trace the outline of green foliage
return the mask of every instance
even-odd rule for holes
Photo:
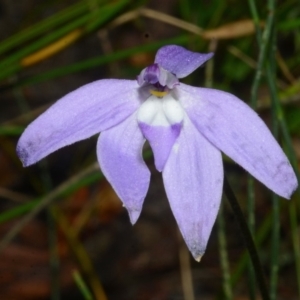
[[[284,111],[287,122],[288,127],[291,134],[299,136],[300,134],[299,127],[300,129],[300,107],[296,106],[289,106],[291,107],[286,107]]]

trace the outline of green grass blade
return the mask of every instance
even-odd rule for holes
[[[233,299],[233,295],[231,283],[231,277],[229,265],[227,248],[226,237],[225,228],[224,207],[223,201],[222,201],[218,215],[218,231],[219,249],[219,253],[222,271],[223,278],[222,282],[223,288],[224,299],[229,300]]]
[[[129,0],[125,0],[104,6],[103,6],[97,10],[83,16],[58,29],[26,47],[23,48],[10,56],[4,60],[0,64],[0,80],[5,78],[22,68],[22,64],[21,59],[22,59],[36,51],[48,45],[67,34],[76,29],[82,28],[86,33],[97,27],[98,27],[107,21],[115,14],[121,10],[128,1]],[[95,23],[95,18],[97,20]]]
[[[74,280],[82,295],[85,300],[93,300],[93,297],[89,289],[84,281],[84,280],[79,272],[80,271],[75,270],[72,274]]]
[[[0,126],[0,135],[3,136],[18,136],[24,131],[24,127],[22,126]]]
[[[88,12],[88,8],[86,2],[87,1],[83,1],[73,5],[62,11],[61,11],[54,15],[26,29],[19,32],[0,43],[0,54],[1,54],[11,49],[21,45],[21,44],[42,34],[74,18],[78,18],[82,14]]]

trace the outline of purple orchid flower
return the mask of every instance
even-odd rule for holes
[[[165,189],[173,213],[187,245],[195,259],[199,261],[203,255],[220,206],[223,182],[223,168],[221,151],[231,158],[275,193],[285,198],[289,198],[298,185],[294,172],[286,156],[262,120],[242,101],[233,95],[219,90],[193,87],[179,82],[178,79],[188,75],[213,56],[213,53],[206,54],[194,53],[174,44],[160,48],[156,55],[154,63],[143,70],[136,80],[99,80],[86,85],[66,95],[30,124],[23,133],[17,145],[17,152],[25,167],[33,164],[60,148],[101,132],[97,146],[97,155],[102,171],[115,190],[128,211],[132,225],[138,220],[149,185],[150,173],[142,157],[142,149],[146,138],[149,142],[154,154],[156,169],[162,173]]]

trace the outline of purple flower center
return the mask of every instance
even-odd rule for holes
[[[160,72],[158,64],[155,63],[147,67],[146,68],[144,75],[144,81],[150,83],[150,84],[154,84],[159,83],[159,80]]]
[[[138,84],[141,86],[147,85],[151,85],[156,91],[163,92],[168,92],[169,90],[174,88],[174,86],[179,84],[178,78],[175,75],[168,71],[162,68],[159,64],[155,63],[151,65],[142,70],[140,74],[137,78]]]

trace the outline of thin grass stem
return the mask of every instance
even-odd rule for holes
[[[30,27],[25,29],[10,37],[0,43],[0,54],[5,52],[31,39],[35,38],[49,30],[54,28],[74,18],[79,18],[77,17],[87,11],[87,6],[86,1],[81,1],[69,7],[42,21],[37,23]]]
[[[274,14],[269,12],[264,31],[261,33],[259,24],[260,20],[258,14],[257,8],[256,7],[255,0],[250,0],[248,1],[250,8],[252,18],[256,28],[257,40],[260,46],[258,59],[257,68],[254,79],[251,89],[251,98],[250,103],[252,108],[255,110],[257,106],[258,92],[259,85],[262,77],[263,72],[263,68],[266,58],[267,49],[270,42],[271,32],[273,27],[274,21]],[[255,198],[254,191],[254,180],[251,175],[248,175],[248,220],[251,232],[253,233],[255,229],[255,206],[254,202]],[[250,297],[254,300],[255,298],[254,277],[253,279],[254,274],[252,269],[253,268],[249,266]]]
[[[28,78],[18,82],[10,86],[4,88],[3,86],[2,90],[8,90],[13,87],[18,87],[28,85],[32,85],[37,83],[46,81],[52,79],[61,77],[69,74],[73,74],[102,65],[108,63],[118,60],[126,58],[137,53],[153,51],[164,45],[176,43],[174,44],[185,45],[188,41],[188,35],[182,35],[170,39],[156,42],[149,44],[134,47],[120,51],[116,51],[110,54],[97,57],[73,64],[62,67],[57,68],[47,72],[34,76]]]
[[[72,274],[73,278],[81,293],[85,300],[93,300],[93,296],[90,291],[84,280],[81,275],[79,271],[77,270],[75,270]]]
[[[9,230],[0,242],[0,254],[4,249],[28,222],[42,210],[46,207],[53,201],[57,198],[62,196],[65,193],[73,186],[77,184],[82,181],[85,185],[84,179],[90,175],[95,172],[99,172],[99,166],[97,162],[93,164],[63,183],[51,192],[49,193],[43,198],[33,207],[31,209],[20,221]]]
[[[258,286],[263,300],[270,300],[269,295],[262,268],[261,264],[255,244],[242,212],[242,211],[236,198],[225,175],[224,180],[224,192],[230,204],[235,216],[237,222],[241,231],[243,240],[248,251],[250,258],[252,262],[255,273]]]
[[[224,209],[223,204],[221,204],[219,212],[217,222],[218,220],[218,233],[219,249],[219,253],[220,259],[223,278],[222,284],[223,286],[223,291],[224,299],[229,300],[233,299],[233,295],[231,283],[231,277],[229,264],[228,257],[227,246],[225,228]]]
[[[46,47],[50,44],[54,42],[73,31],[77,29],[82,30],[85,34],[95,29],[105,22],[121,9],[128,3],[128,0],[123,0],[115,3],[109,4],[101,8],[101,13],[99,16],[99,11],[92,11],[92,12],[74,20],[54,31],[53,33],[46,35],[37,41],[32,43],[26,47],[21,47],[21,49],[3,60],[0,64],[0,79],[3,79],[22,69],[23,67],[23,60],[28,56],[44,47]],[[81,33],[72,40],[76,41],[78,37],[84,33],[79,32]]]
[[[278,98],[277,89],[275,84],[274,73],[274,64],[269,63],[267,66],[267,77],[270,90],[272,94],[273,106],[283,137],[287,147],[287,151],[293,165],[299,182],[299,172],[298,168],[296,155],[292,144],[290,135],[287,128],[286,122],[283,111]],[[300,298],[300,240],[298,230],[298,221],[297,212],[298,208],[295,202],[291,202],[289,206],[290,224],[291,224],[292,238],[294,251],[296,272],[297,279],[298,293]],[[275,0],[269,0],[269,8],[270,14],[274,15]],[[275,51],[273,48],[273,53]],[[275,54],[271,55],[274,56]]]
[[[107,300],[107,298],[103,288],[96,271],[90,258],[83,245],[73,233],[72,229],[67,219],[59,208],[55,207],[57,208],[53,208],[53,215],[56,221],[59,225],[66,238],[68,243],[71,250],[74,254],[79,264],[81,269],[84,273],[87,279],[95,297],[98,300]]]
[[[48,235],[50,260],[49,264],[50,264],[50,287],[51,300],[59,300],[60,298],[60,286],[59,277],[60,263],[57,246],[57,236],[56,223],[51,211],[51,205],[47,210],[47,223]]]
[[[271,300],[276,300],[277,298],[278,272],[279,270],[279,242],[280,220],[280,216],[279,212],[280,206],[279,201],[279,197],[273,193],[272,196],[272,221],[271,244],[271,257],[270,280],[270,296]],[[275,86],[269,81],[276,80],[276,69],[275,65],[276,61],[275,54],[276,56],[276,40],[275,21],[274,26],[271,37],[271,44],[269,48],[269,59],[267,67],[267,77],[270,90],[271,101],[272,109],[272,131],[275,138],[278,139],[278,122],[276,114],[276,108],[274,104],[274,99],[278,97],[278,92]],[[268,75],[270,70],[272,74],[272,77]]]

